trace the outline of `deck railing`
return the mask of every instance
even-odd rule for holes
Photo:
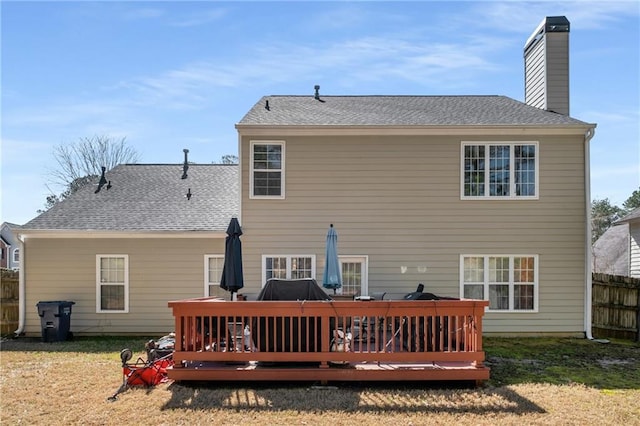
[[[186,378],[179,371],[191,368],[205,369],[220,363],[317,363],[313,368],[325,369],[336,366],[364,363],[373,364],[433,365],[454,363],[488,371],[483,365],[484,357],[482,346],[482,319],[487,302],[472,300],[407,301],[401,300],[379,301],[224,301],[212,298],[203,298],[169,302],[175,318],[176,348],[174,354],[175,367],[170,376]]]

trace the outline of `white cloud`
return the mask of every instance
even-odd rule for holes
[[[571,1],[561,2],[547,1],[525,2],[518,1],[500,2],[481,2],[474,10],[477,15],[471,17],[466,16],[462,18],[470,25],[484,27],[488,29],[497,28],[501,31],[507,31],[520,32],[524,29],[531,31],[540,23],[545,16],[567,16],[572,26],[584,29],[600,29],[605,28],[610,24],[630,15],[638,15],[640,11],[636,1]]]
[[[45,125],[61,127],[70,125],[92,119],[108,116],[112,116],[119,108],[118,106],[108,102],[100,101],[87,101],[81,102],[70,100],[62,100],[56,104],[44,105],[40,105],[35,109],[24,109],[12,110],[3,114],[3,121],[5,126],[18,126]]]
[[[21,168],[25,167],[30,167],[39,163],[45,158],[49,156],[51,146],[49,141],[6,138],[3,137],[1,141],[2,152],[2,170],[4,175],[9,169],[15,169],[17,164]]]
[[[490,59],[492,53],[503,48],[505,44],[487,36],[466,40],[457,44],[427,43],[422,39],[414,39],[379,37],[366,37],[335,42],[327,45],[291,43],[260,45],[247,49],[247,54],[230,62],[222,64],[212,60],[195,62],[157,75],[136,79],[121,83],[122,87],[138,92],[138,100],[143,103],[161,103],[174,108],[195,108],[208,102],[211,92],[217,88],[233,88],[248,87],[259,82],[263,86],[275,83],[298,80],[303,76],[333,73],[344,79],[378,81],[392,77],[420,84],[427,82],[436,87],[480,71],[497,69]]]
[[[122,17],[126,20],[136,20],[153,19],[161,17],[165,15],[165,11],[161,9],[155,8],[133,8],[135,9],[127,10]]]
[[[638,111],[620,110],[615,112],[603,111],[585,111],[581,113],[581,117],[584,117],[584,120],[590,122],[608,122],[612,124],[615,123],[638,123],[639,113]]]
[[[198,12],[197,14],[192,14],[188,16],[174,18],[170,25],[176,27],[191,27],[203,25],[213,22],[218,21],[223,18],[227,15],[227,10],[219,8],[217,9],[212,9],[205,11]]]
[[[614,167],[608,166],[593,166],[591,170],[591,178],[593,179],[621,177],[635,178],[636,182],[640,183],[640,165],[636,164],[634,165],[618,165]]]

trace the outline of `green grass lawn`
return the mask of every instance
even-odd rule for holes
[[[497,386],[524,383],[536,383],[563,384],[578,383],[602,389],[640,389],[640,344],[621,340],[613,340],[605,344],[578,338],[493,338],[489,337],[482,340],[487,357],[487,363],[491,368],[490,385]]]

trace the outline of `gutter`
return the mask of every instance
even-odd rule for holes
[[[17,238],[19,242],[19,250],[20,255],[19,262],[19,316],[18,327],[13,334],[17,337],[23,334],[24,332],[26,317],[26,295],[24,259],[25,259],[24,241],[22,235],[18,233]]]
[[[591,233],[592,235],[591,218],[590,171],[590,142],[595,133],[595,126],[585,132],[585,167],[584,171],[585,177],[585,205],[586,213],[585,236],[585,303],[584,326],[586,339],[593,340],[603,343],[608,343],[608,340],[595,340],[592,334],[592,273],[591,269],[592,255]]]

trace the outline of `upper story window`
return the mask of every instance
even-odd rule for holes
[[[251,141],[250,198],[284,198],[284,157],[285,145],[283,141]]]
[[[268,280],[272,278],[285,279],[294,279],[315,278],[315,255],[263,255],[263,259],[262,263],[263,267],[263,285]]]
[[[96,255],[96,262],[97,288],[97,313],[124,313],[128,312],[129,306],[129,296],[128,292],[129,288],[128,273],[128,255]]]
[[[538,188],[538,142],[498,143],[488,143],[462,142],[462,168],[461,197],[469,199],[503,199],[507,198],[522,199],[537,199],[539,195]]]
[[[13,262],[15,263],[19,263],[20,259],[20,250],[19,248],[15,248],[13,251]]]
[[[503,312],[538,311],[538,255],[462,255],[460,264],[461,288],[462,298],[489,300],[489,311]]]

